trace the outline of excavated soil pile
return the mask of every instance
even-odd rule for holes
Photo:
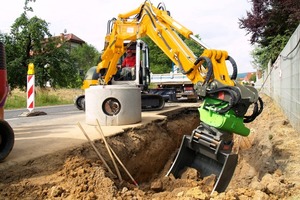
[[[119,135],[107,138],[109,144],[122,162],[132,177],[118,164],[121,177],[113,176],[99,158],[92,147],[88,143],[79,147],[62,151],[4,169],[0,170],[0,199],[125,199],[246,199],[299,199],[300,169],[300,156],[298,152],[300,141],[299,133],[293,129],[279,108],[268,97],[264,95],[265,108],[263,112],[255,121],[248,125],[251,129],[251,135],[246,138],[236,136],[234,151],[239,153],[239,162],[232,180],[225,193],[216,193],[210,194],[214,183],[214,176],[207,177],[202,180],[198,178],[197,171],[190,168],[186,170],[181,179],[176,179],[172,176],[165,176],[180,144],[183,134],[190,134],[199,123],[198,111],[194,109],[184,109],[177,113],[169,113],[167,120],[159,120],[139,128],[129,129]],[[106,161],[114,174],[118,175],[102,140],[97,140],[95,145]]]

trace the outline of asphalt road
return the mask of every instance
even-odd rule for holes
[[[38,107],[33,110],[32,113],[36,113],[38,115],[29,117],[25,116],[30,112],[26,109],[5,110],[4,115],[5,120],[14,128],[15,127],[19,127],[19,126],[28,124],[33,123],[37,124],[44,121],[48,119],[51,120],[58,118],[57,119],[74,115],[84,115],[84,112],[79,110],[73,105],[61,105],[57,106],[54,106]]]
[[[5,110],[5,119],[10,125],[13,128],[15,137],[15,144],[9,156],[0,165],[0,169],[3,167],[12,166],[18,163],[31,160],[41,156],[55,152],[59,150],[66,149],[89,142],[78,125],[79,122],[91,140],[100,139],[100,135],[95,128],[96,127],[85,123],[85,113],[79,110],[73,105],[65,105],[63,106],[40,107],[33,110],[37,112],[39,111],[47,113],[43,115],[28,117],[22,115],[29,111],[25,109],[11,110]],[[171,111],[179,106],[171,106],[169,107],[165,107],[162,111],[148,112],[142,112],[142,121],[139,123],[121,126],[101,126],[102,130],[105,136],[115,135],[123,132],[130,127],[137,127],[150,122],[159,118],[163,118],[167,117],[161,113]]]
[[[15,142],[13,149],[4,162],[0,163],[0,169],[20,163],[29,161],[42,156],[56,152],[63,149],[67,149],[89,142],[78,125],[80,124],[90,139],[93,140],[100,139],[100,135],[95,126],[90,125],[86,123],[85,112],[79,110],[73,105],[62,105],[60,106],[38,107],[33,110],[36,112],[43,112],[47,115],[41,115],[28,117],[23,113],[28,113],[28,109],[9,110],[5,110],[5,119],[14,130]],[[164,113],[173,112],[181,107],[197,107],[199,103],[166,103],[165,108],[159,111],[142,112],[142,121],[138,123],[134,124],[119,126],[100,126],[105,136],[112,136],[123,132],[127,129],[144,125],[154,120],[167,118]]]
[[[82,112],[84,111],[79,111],[73,104],[69,104],[70,105],[47,106],[43,107],[37,107],[32,111],[42,111],[48,114],[48,115],[55,114],[60,114],[72,112]],[[26,109],[15,109],[13,110],[5,110],[5,118],[6,120],[15,118],[19,118],[21,117],[20,115],[26,112],[30,112]]]
[[[5,110],[4,117],[13,129],[15,137],[15,143],[13,149],[4,162],[1,163],[0,168],[8,165],[12,165],[24,161],[33,159],[61,149],[68,148],[86,142],[87,140],[78,127],[79,122],[83,124],[87,128],[92,129],[85,124],[85,116],[84,112],[79,110],[73,105],[63,105],[59,106],[37,107],[32,111],[38,113],[44,113],[40,115],[28,117],[23,113],[28,113],[28,109]],[[91,133],[92,136],[94,133]]]

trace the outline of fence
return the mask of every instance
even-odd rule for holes
[[[269,64],[268,68],[263,74],[261,83],[263,83],[262,91],[271,97],[281,107],[285,114],[288,118],[291,124],[295,129],[300,130],[300,92],[299,88],[300,84],[300,44],[300,23],[298,27],[289,40],[287,44],[278,57],[276,61],[273,65]]]

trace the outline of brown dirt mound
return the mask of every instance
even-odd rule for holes
[[[300,142],[299,133],[292,128],[278,107],[268,97],[264,96],[265,108],[262,114],[252,123],[248,125],[251,129],[251,136],[244,138],[236,137],[235,149],[239,154],[239,162],[233,178],[226,192],[220,194],[216,192],[210,195],[211,188],[214,182],[214,176],[207,177],[202,180],[198,179],[196,170],[188,169],[181,180],[171,176],[167,177],[165,175],[171,164],[173,158],[184,134],[190,134],[199,123],[197,110],[184,109],[179,113],[170,113],[167,120],[159,120],[139,128],[129,129],[122,134],[106,139],[139,185],[138,188],[118,164],[123,181],[111,175],[105,167],[89,144],[63,151],[8,168],[0,170],[0,199],[165,199],[294,199],[300,198],[299,191],[300,178],[298,146]],[[94,143],[108,163],[111,169],[115,172],[114,168],[103,142],[99,140]]]

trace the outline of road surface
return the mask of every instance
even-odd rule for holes
[[[47,107],[36,108],[35,110],[44,112],[48,115],[44,115],[29,117],[21,117],[22,113],[28,111],[24,109],[9,111],[5,111],[5,118],[14,130],[15,136],[15,144],[9,156],[0,164],[0,168],[26,161],[35,160],[33,159],[48,154],[53,153],[59,150],[74,147],[87,142],[87,139],[82,132],[78,125],[79,122],[90,138],[91,140],[100,139],[100,134],[96,131],[96,127],[85,123],[85,112],[78,110],[72,105],[67,106]],[[136,124],[120,126],[103,126],[101,127],[105,136],[115,135],[121,133],[126,129],[143,125],[149,123],[154,120],[167,118],[164,112],[174,111],[180,107],[177,104],[172,106],[166,106],[163,110],[159,111],[143,112],[142,115],[142,121]],[[187,103],[186,106],[191,107]]]
[[[69,104],[67,105],[49,106],[41,107],[37,107],[32,111],[42,111],[46,113],[48,115],[59,114],[75,113],[80,113],[80,112],[73,104]],[[21,115],[28,112],[28,110],[26,109],[15,109],[11,110],[6,110],[4,111],[5,115],[5,119],[8,120],[18,118],[25,118],[21,116]]]

